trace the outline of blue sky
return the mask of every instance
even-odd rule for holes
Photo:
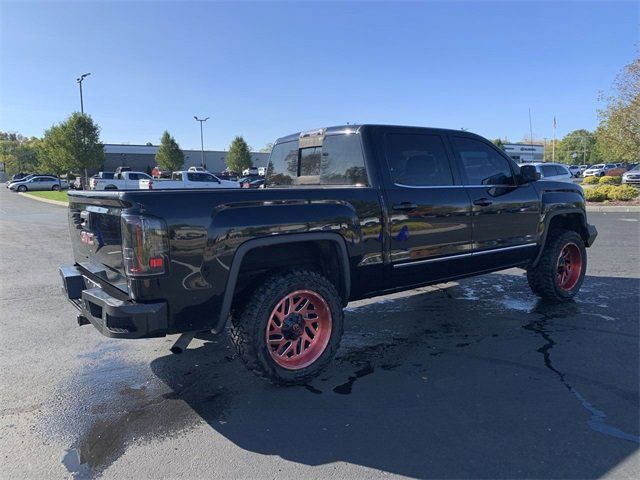
[[[85,109],[101,125],[103,142],[157,143],[164,128],[171,131],[183,148],[199,148],[199,128],[192,115],[211,116],[205,127],[205,148],[225,149],[235,135],[240,134],[255,148],[294,131],[349,122],[405,124],[467,129],[492,138],[498,136],[518,140],[529,134],[528,107],[532,110],[534,136],[551,138],[553,114],[558,116],[558,138],[575,128],[595,129],[598,91],[609,89],[616,74],[638,54],[638,2],[509,2],[381,2],[371,3],[285,2],[281,3],[217,2],[146,3],[142,2],[1,3],[1,91],[0,130],[40,136],[46,128],[80,108],[76,77],[83,72],[93,73],[84,83]]]

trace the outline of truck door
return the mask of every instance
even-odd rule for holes
[[[463,272],[465,263],[471,249],[471,234],[470,201],[464,188],[461,184],[446,144],[442,136],[429,130],[400,128],[387,130],[383,139],[384,160],[382,164],[382,174],[388,219],[389,248],[393,287],[397,287],[425,283],[433,280],[456,276]]]
[[[473,137],[453,134],[451,139],[464,184],[472,204],[473,232],[472,236],[474,256],[473,267],[478,271],[509,266],[528,260],[535,253],[540,207],[538,194],[531,182],[520,186],[517,182],[516,171],[517,167],[509,158],[489,142],[479,137]]]

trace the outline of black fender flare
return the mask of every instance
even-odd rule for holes
[[[242,262],[247,253],[256,248],[289,243],[324,241],[329,241],[336,245],[342,272],[343,285],[336,286],[343,297],[343,302],[345,306],[349,299],[351,284],[351,274],[347,249],[343,237],[337,233],[327,232],[311,232],[296,234],[284,234],[267,237],[263,237],[246,241],[237,248],[230,268],[219,318],[216,326],[213,330],[217,333],[221,332],[225,328],[232,304],[234,293]]]
[[[536,266],[542,255],[545,246],[550,224],[553,218],[560,215],[577,214],[581,217],[581,222],[583,227],[588,233],[588,224],[587,224],[585,211],[579,208],[561,208],[559,209],[553,210],[545,214],[543,225],[543,231],[540,239],[538,252],[535,258],[531,263],[531,266]],[[590,247],[590,244],[586,245]]]

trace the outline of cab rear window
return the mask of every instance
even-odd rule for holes
[[[267,169],[267,186],[272,187],[295,185],[368,185],[368,181],[365,167],[360,138],[358,134],[342,134],[340,135],[327,135],[322,141],[322,145],[300,148],[298,140],[280,143],[274,146]]]

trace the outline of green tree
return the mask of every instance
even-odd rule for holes
[[[6,173],[11,176],[17,173],[32,173],[37,171],[38,166],[37,145],[39,141],[36,137],[29,139],[19,134],[15,133],[0,132],[0,163],[3,163]]]
[[[248,146],[244,139],[240,136],[236,136],[232,142],[226,159],[226,164],[229,169],[230,170],[237,173],[242,173],[242,171],[252,166],[251,154]]]
[[[617,77],[614,83],[614,93],[608,97],[601,96],[601,100],[607,104],[604,108],[598,111],[600,123],[596,133],[597,144],[596,151],[605,159],[611,161],[638,162],[640,158],[640,58],[636,58],[631,64],[627,65]]]
[[[596,137],[592,132],[584,129],[578,129],[567,134],[558,144],[556,148],[556,162],[568,164],[588,164],[597,163],[600,159],[598,153],[595,149]]]
[[[162,135],[160,145],[155,157],[158,167],[163,170],[173,171],[180,170],[184,164],[184,154],[175,140],[166,130]]]
[[[89,115],[75,112],[67,120],[46,130],[43,139],[38,145],[38,162],[41,170],[59,175],[65,173],[100,169],[104,161],[104,147],[99,138],[100,130]]]
[[[504,142],[499,138],[497,138],[491,141],[495,144],[494,145],[502,150],[504,150]]]

